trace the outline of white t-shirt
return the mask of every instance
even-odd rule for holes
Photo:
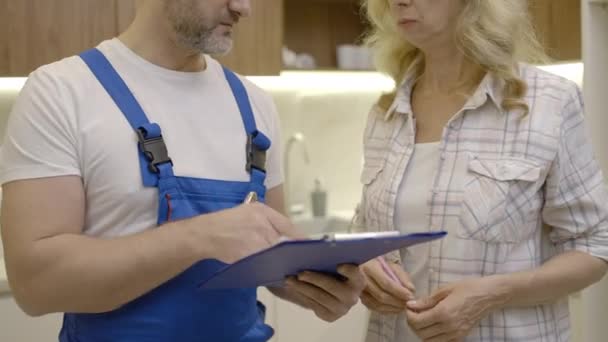
[[[86,194],[86,219],[84,233],[91,236],[112,237],[136,233],[156,226],[158,203],[157,188],[143,188],[141,177],[136,135],[122,113],[83,61],[77,55],[43,67],[32,73],[15,104],[9,120],[7,132],[0,154],[0,185],[15,180],[70,175],[82,176]],[[129,87],[151,121],[160,125],[177,176],[248,182],[249,176],[245,169],[246,133],[239,110],[219,63],[207,56],[207,69],[201,72],[177,72],[159,67],[138,56],[117,39],[102,42],[98,47],[110,61]],[[271,139],[272,145],[268,153],[266,186],[270,189],[282,183],[278,114],[271,98],[247,80],[242,78],[249,95],[258,129]]]
[[[440,159],[439,142],[416,144],[414,151],[397,194],[395,217],[395,225],[403,234],[416,233],[429,230],[429,200],[434,178]],[[404,269],[408,272],[416,288],[416,297],[420,298],[429,295],[429,276],[430,244],[421,244],[400,250]],[[398,320],[396,334],[394,342],[416,342],[420,340],[408,326],[405,315],[401,313]]]

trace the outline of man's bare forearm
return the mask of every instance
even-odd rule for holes
[[[32,246],[30,252],[14,256],[22,260],[8,260],[9,276],[15,296],[25,311],[33,316],[54,312],[92,313],[110,311],[144,294],[177,275],[199,260],[204,258],[205,248],[202,243],[195,243],[196,231],[187,220],[166,225],[133,236],[111,239],[98,239],[76,234],[64,234],[38,240]],[[12,273],[10,266],[12,261],[19,264]]]

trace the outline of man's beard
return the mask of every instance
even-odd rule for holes
[[[176,43],[181,46],[188,49],[206,54],[215,55],[226,55],[232,48],[233,44],[233,40],[230,33],[222,34],[216,32],[220,25],[219,20],[216,24],[207,22],[203,15],[196,15],[197,12],[193,4],[186,1],[180,2],[173,0],[169,0],[165,9],[167,13],[169,22],[176,35]]]
[[[176,33],[177,44],[192,50],[211,55],[226,55],[232,48],[233,44],[233,40],[231,36],[227,34],[225,35],[221,35],[215,32],[215,28],[211,29],[206,29],[199,27],[195,30],[192,28],[185,29],[182,25],[174,25],[174,29]]]

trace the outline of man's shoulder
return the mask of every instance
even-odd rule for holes
[[[69,89],[77,89],[83,87],[87,80],[90,80],[92,75],[80,57],[76,55],[74,55],[42,66],[33,71],[28,77],[28,82],[37,84],[38,86],[47,87],[51,87],[56,90]]]

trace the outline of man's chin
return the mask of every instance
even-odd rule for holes
[[[221,57],[229,54],[233,47],[233,39],[230,37],[222,37],[221,40],[217,40],[209,43],[203,51],[206,54]]]

